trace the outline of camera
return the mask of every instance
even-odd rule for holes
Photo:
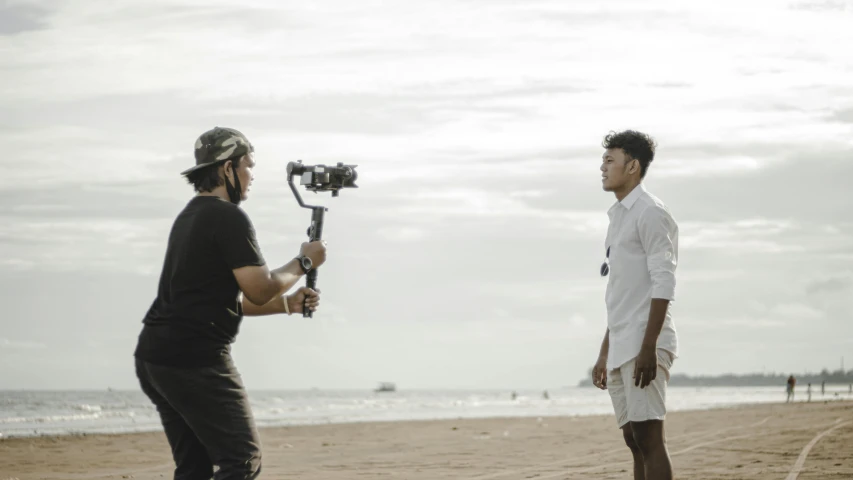
[[[357,178],[356,165],[346,165],[339,162],[336,166],[316,165],[308,166],[302,164],[301,159],[296,162],[290,162],[287,167],[288,179],[296,175],[300,176],[300,185],[304,186],[307,190],[315,192],[322,192],[331,191],[333,197],[337,197],[341,188],[359,188],[355,183]]]

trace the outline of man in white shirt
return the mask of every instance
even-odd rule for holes
[[[671,461],[666,446],[664,427],[666,390],[670,369],[677,354],[677,336],[668,304],[674,300],[675,276],[678,253],[678,226],[664,203],[646,190],[642,182],[653,159],[656,145],[653,139],[644,133],[628,130],[620,133],[612,132],[604,138],[601,170],[603,190],[615,193],[617,201],[608,211],[610,222],[605,243],[605,261],[601,267],[601,276],[608,276],[605,298],[608,320],[608,328],[592,373],[594,385],[609,391],[615,412],[617,423],[633,456],[635,480],[669,480],[673,478]]]

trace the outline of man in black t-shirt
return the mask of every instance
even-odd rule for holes
[[[302,313],[304,304],[314,312],[319,304],[319,293],[304,287],[289,295],[285,295],[306,272],[323,264],[326,256],[325,241],[304,243],[298,256],[280,268],[269,270],[259,247],[251,221],[238,204],[247,197],[255,163],[253,146],[243,134],[233,129],[217,127],[199,136],[195,146],[196,166],[182,172],[197,193],[177,216],[171,230],[156,297],[145,316],[135,352],[136,373],[143,391],[156,406],[176,463],[174,478],[178,480],[211,479],[215,464],[217,480],[256,479],[261,469],[260,441],[242,379],[230,356],[230,346],[235,340],[243,316]]]

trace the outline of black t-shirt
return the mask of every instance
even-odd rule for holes
[[[167,249],[156,298],[145,316],[134,355],[153,364],[188,367],[216,365],[226,360],[230,353],[230,344],[235,340],[243,314],[239,296],[239,286],[231,270],[245,266],[260,266],[266,264],[256,240],[253,225],[244,211],[232,203],[215,196],[195,196],[176,218],[169,236]]]

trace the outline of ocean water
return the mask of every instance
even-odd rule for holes
[[[592,388],[564,388],[548,392],[549,398],[544,398],[542,391],[518,391],[514,401],[509,390],[405,390],[379,393],[350,390],[249,391],[252,408],[259,426],[276,426],[377,421],[502,417],[537,417],[612,414],[608,393]],[[162,430],[153,404],[139,391],[0,391],[0,436],[5,437],[86,433],[118,433]],[[706,409],[745,404],[785,402],[786,396],[784,387],[669,387],[668,402],[670,411]],[[812,401],[827,399],[853,400],[846,386],[833,386],[823,395],[812,393]],[[806,401],[805,389],[797,388],[795,401]]]

